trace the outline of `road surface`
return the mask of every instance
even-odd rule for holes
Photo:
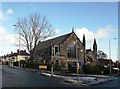
[[[25,70],[15,69],[17,68],[11,68],[3,65],[2,68],[2,87],[69,87],[72,85],[69,85],[62,83],[62,81],[58,79],[48,77],[44,76],[41,75],[34,72],[30,72]]]
[[[104,82],[93,86],[98,87],[119,87],[119,89],[120,89],[120,77],[115,77],[115,79],[110,81]]]
[[[21,69],[11,68],[4,65],[2,67],[2,73],[0,73],[0,79],[2,74],[2,87],[76,87],[70,84],[66,84],[61,80],[49,77],[43,76],[39,74],[36,72],[32,72]],[[92,86],[90,86],[95,88],[91,88],[93,89],[97,89],[95,87],[118,87],[120,83],[120,77],[117,77],[115,80],[106,82]],[[118,88],[114,88],[116,89]]]

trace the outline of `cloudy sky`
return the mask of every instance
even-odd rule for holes
[[[71,2],[64,3],[66,2],[60,3],[52,3],[32,2],[3,2],[1,7],[3,8],[0,11],[0,19],[2,22],[0,25],[0,55],[3,55],[11,52],[12,51],[16,51],[18,48],[19,47],[14,44],[17,43],[15,30],[13,26],[16,22],[18,18],[21,18],[29,16],[29,15],[34,13],[38,13],[42,15],[47,17],[56,31],[56,35],[53,37],[68,33],[72,31],[72,27],[74,27],[75,30],[74,30],[78,37],[79,37],[81,41],[82,39],[83,34],[85,34],[87,42],[87,48],[92,48],[93,40],[95,38],[96,38],[98,46],[98,50],[101,50],[108,54],[109,57],[109,39],[111,39],[111,48],[113,61],[117,59],[117,51],[118,47],[117,46],[118,40],[114,40],[114,38],[118,38],[118,3],[116,2],[85,2],[69,3]]]

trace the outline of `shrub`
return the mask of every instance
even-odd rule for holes
[[[109,68],[105,68],[104,66],[100,65],[93,66],[91,65],[85,65],[87,66],[83,67],[83,73],[88,74],[109,74]]]
[[[62,67],[57,64],[54,64],[54,70],[57,71],[61,71],[62,69],[60,68]]]
[[[15,62],[14,61],[13,66],[18,66],[19,62]]]
[[[72,73],[76,73],[77,69],[76,71],[76,67],[71,66],[73,65],[68,65],[68,72]]]
[[[39,69],[39,66],[40,64],[36,62],[27,62],[25,63],[27,68]]]

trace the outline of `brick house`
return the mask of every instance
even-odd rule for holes
[[[83,64],[87,64],[87,59],[86,50],[85,48],[86,44],[85,35],[83,35],[83,41],[81,42],[79,38],[77,36],[73,30],[72,32],[55,38],[41,42],[39,42],[37,46],[35,48],[34,57],[33,55],[34,61],[36,61],[41,62],[49,64],[52,62],[55,64],[56,63],[62,67],[64,69],[68,69],[68,65],[74,66],[74,65],[76,62],[76,58],[77,58],[79,63],[82,62]],[[95,40],[94,44],[93,49],[94,47],[93,54],[93,59],[94,57],[93,61],[98,59],[97,58],[95,55],[97,55],[97,45],[95,39],[94,42]]]
[[[8,62],[8,65],[13,66],[14,61],[15,62],[18,62],[22,60],[26,60],[29,59],[30,55],[30,54],[25,51],[27,50],[19,50],[21,51],[17,50],[18,51],[13,53],[12,51],[11,54],[4,55],[2,58],[3,63],[6,64],[4,63]]]
[[[111,66],[114,66],[114,62],[112,60],[108,59],[99,59],[98,62],[99,60],[99,65],[104,65],[102,66],[109,67],[110,66],[110,62],[111,62]]]

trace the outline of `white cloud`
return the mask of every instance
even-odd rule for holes
[[[0,20],[4,19],[3,18],[3,14],[1,10],[0,12]]]
[[[89,41],[93,41],[94,37],[94,33],[87,28],[85,27],[81,27],[83,28],[75,29],[75,32],[80,39],[81,41],[83,37],[83,34],[85,34],[86,40]]]
[[[108,25],[102,28],[98,28],[100,29],[96,30],[96,32],[90,31],[88,28],[84,27],[76,29],[75,28],[75,32],[80,39],[81,41],[83,37],[83,34],[85,34],[86,40],[90,42],[92,42],[94,38],[99,39],[103,39],[108,37],[110,33],[111,30],[113,29],[111,25]]]
[[[9,18],[6,16],[5,17],[5,13],[1,11],[0,12],[0,19],[1,21],[5,21]]]
[[[7,12],[7,14],[11,15],[15,13],[14,12],[12,9],[8,9]]]
[[[3,44],[7,44],[11,45],[12,43],[12,45],[16,43],[18,41],[15,39],[15,35],[14,35],[7,33],[5,28],[1,26],[0,27],[0,43]]]
[[[3,32],[4,34],[5,29],[1,26],[0,27],[0,36]]]
[[[111,27],[109,26],[105,26],[107,27],[101,28],[99,29],[96,34],[96,38],[100,39],[108,37],[110,33],[111,29]]]
[[[55,32],[56,34],[60,32],[60,30],[59,29],[55,29]]]

